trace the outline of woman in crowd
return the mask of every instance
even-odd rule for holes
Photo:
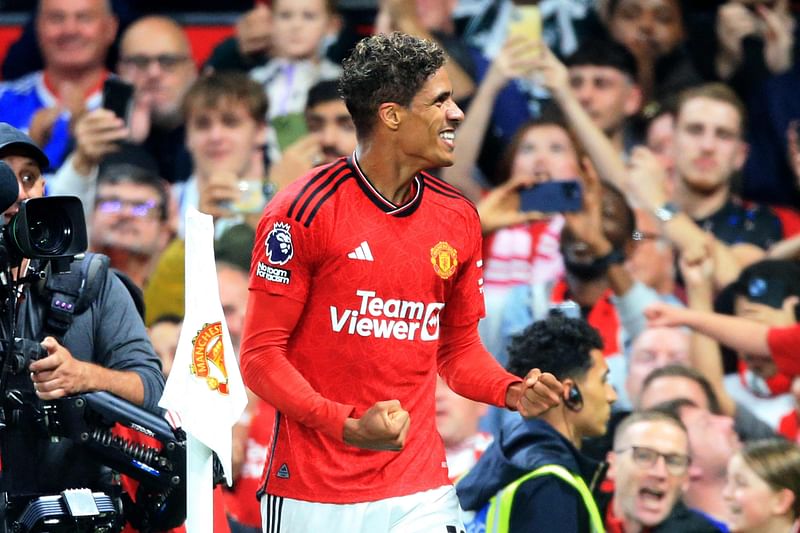
[[[564,124],[555,118],[543,117],[537,121],[524,124],[515,134],[499,165],[494,181],[499,184],[485,195],[477,204],[486,238],[484,248],[484,290],[486,306],[486,318],[480,326],[484,342],[490,350],[502,359],[502,342],[499,336],[499,323],[509,290],[517,285],[550,282],[563,276],[563,263],[559,249],[560,234],[565,220],[559,213],[525,213],[518,211],[520,188],[547,181],[572,180],[579,179],[583,172],[580,163],[580,150],[574,137]]]
[[[798,529],[797,519],[800,512],[800,447],[795,443],[779,439],[769,439],[750,443],[732,457],[728,465],[727,482],[723,495],[727,503],[729,512],[728,523],[731,531],[738,533],[796,533]]]

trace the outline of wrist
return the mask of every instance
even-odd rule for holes
[[[562,108],[571,105],[569,104],[582,106],[575,95],[571,88],[567,85],[563,86],[560,85],[549,88],[551,95]]]
[[[509,385],[506,391],[505,402],[506,407],[512,411],[516,411],[517,407],[522,395],[523,389],[522,390],[523,383],[522,381],[518,381]]]
[[[97,382],[102,380],[96,380],[94,370],[103,368],[84,361],[76,361],[80,366],[79,372],[81,377],[79,380],[80,386],[79,384],[80,390],[76,392],[89,392],[101,390]]]
[[[76,150],[72,160],[72,165],[77,174],[83,176],[87,176],[91,175],[94,168],[98,165],[98,161],[79,150]]]
[[[358,442],[359,430],[359,419],[350,417],[347,417],[344,422],[342,435],[343,441],[347,444],[354,445],[354,443]]]

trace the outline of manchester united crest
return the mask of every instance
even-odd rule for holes
[[[442,241],[435,245],[431,250],[431,261],[434,271],[443,279],[449,279],[455,272],[458,264],[457,255],[457,250],[451,246],[446,242]]]
[[[228,395],[228,374],[225,364],[223,342],[223,332],[221,322],[216,322],[209,324],[205,324],[192,341],[193,346],[191,372],[196,376],[205,379],[209,389],[218,391],[221,395]]]

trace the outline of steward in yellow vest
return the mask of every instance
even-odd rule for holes
[[[604,532],[603,520],[591,493],[605,475],[603,465],[581,454],[580,447],[583,438],[601,436],[604,432],[616,394],[607,380],[608,368],[602,353],[602,342],[597,332],[583,320],[560,317],[551,317],[533,324],[512,340],[509,350],[509,372],[524,376],[531,367],[551,373],[564,384],[563,403],[535,418],[506,425],[472,470],[456,484],[456,488],[462,508],[467,511],[466,532],[527,533],[531,532],[586,533]]]

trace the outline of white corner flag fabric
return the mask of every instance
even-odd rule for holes
[[[217,453],[229,485],[232,480],[232,427],[240,418],[247,404],[247,397],[220,301],[213,246],[214,230],[212,217],[190,208],[186,215],[185,238],[185,315],[172,368],[159,404],[163,408],[177,412],[181,420],[183,429],[198,441]]]

